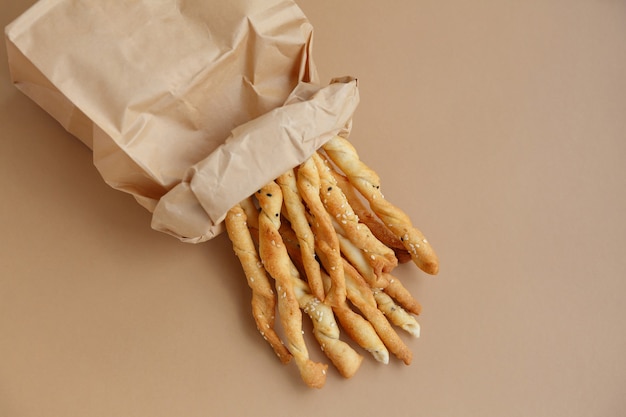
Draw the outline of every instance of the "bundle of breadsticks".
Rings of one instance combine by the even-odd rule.
[[[314,337],[321,349],[343,377],[351,378],[360,367],[363,356],[340,337],[340,328],[355,343],[381,363],[389,363],[390,353],[408,365],[413,355],[395,329],[399,329],[419,338],[420,327],[415,317],[420,313],[421,305],[392,273],[397,264],[412,261],[424,272],[435,275],[438,271],[438,259],[425,237],[411,222],[406,213],[383,198],[378,175],[360,159],[355,149],[347,139],[336,135],[300,166],[286,172],[231,209],[225,219],[228,234],[252,292],[252,313],[259,331],[284,364],[293,359],[304,382],[311,387],[320,388],[325,384],[328,365],[310,359],[303,331],[303,312],[310,318]],[[281,328],[275,328],[276,312]]]

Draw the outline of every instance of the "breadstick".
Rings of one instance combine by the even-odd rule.
[[[308,284],[313,295],[323,301],[325,297],[324,288],[320,272],[320,268],[319,264],[315,258],[315,249],[314,236],[307,219],[304,206],[297,187],[294,171],[290,170],[278,177],[276,181],[281,188],[283,195],[284,203],[292,228],[295,232],[300,248],[302,262]]]
[[[234,251],[242,266],[249,286],[252,290],[252,313],[258,329],[261,334],[270,345],[283,364],[290,361],[291,355],[280,339],[274,329],[275,313],[275,296],[268,277],[257,253],[256,248],[246,224],[247,217],[240,205],[235,205],[227,214],[225,221],[227,232],[232,243]]]
[[[259,248],[261,259],[266,269],[276,282],[279,316],[286,336],[288,348],[294,358],[303,380],[309,387],[321,388],[325,384],[327,365],[314,362],[310,359],[302,332],[302,316],[299,304],[295,292],[292,278],[295,268],[291,262],[288,254],[279,232],[282,201],[282,193],[279,186],[275,182],[271,182],[257,192],[257,198],[261,207],[261,213],[259,217]]]
[[[371,288],[385,288],[388,284],[388,274],[377,274],[363,252],[349,239],[338,232],[337,236],[340,244],[340,249],[343,256],[346,259],[352,264],[363,278],[364,278]]]
[[[396,304],[390,296],[381,290],[374,290],[373,294],[378,306],[379,310],[382,311],[391,323],[401,328],[414,337],[419,337],[420,331],[420,327],[416,319],[400,306]]]
[[[438,271],[438,259],[434,251],[422,233],[413,226],[408,216],[402,210],[385,200],[380,190],[380,179],[376,173],[360,160],[356,150],[346,139],[336,135],[324,144],[323,148],[329,157],[347,176],[349,180],[362,195],[367,199],[372,209],[383,222],[402,242],[411,255],[413,260],[418,267],[427,273],[435,275]]]
[[[365,203],[358,193],[358,192],[345,176],[333,169],[329,170],[333,176],[338,186],[344,194],[348,202],[362,223],[366,224],[375,236],[384,244],[391,248],[404,250],[404,246],[398,237],[393,234],[376,216]]]
[[[251,196],[239,202],[239,204],[245,213],[247,218],[246,222],[249,229],[255,229],[258,233],[259,226],[258,222],[259,210],[255,205],[252,196]]]
[[[407,365],[411,364],[412,358],[412,353],[406,345],[393,329],[385,316],[379,309],[371,289],[364,280],[352,266],[348,262],[344,260],[344,270],[346,281],[348,298],[361,312],[372,325],[381,339],[390,351]]]
[[[346,378],[350,378],[357,372],[364,358],[351,347],[340,339],[340,332],[338,328],[332,308],[304,290],[299,296],[300,304],[303,311],[308,314],[311,319],[313,326],[313,333],[321,348],[324,353],[332,362],[342,376]]]
[[[383,272],[389,272],[397,266],[398,262],[393,250],[377,239],[366,225],[361,223],[335,179],[331,173],[331,169],[319,155],[315,153],[312,158],[316,165],[320,178],[321,192],[323,196],[322,201],[326,209],[345,232],[345,236],[349,239],[360,249],[367,254],[367,260],[373,267],[377,275]]]
[[[345,176],[341,174],[334,169],[329,170],[343,192],[348,202],[361,222],[367,226],[371,231],[380,241],[393,250],[399,264],[411,261],[411,256],[398,237],[393,234],[370,209],[359,195],[358,192]]]
[[[303,199],[307,204],[311,218],[312,228],[314,228],[315,238],[315,245],[318,250],[325,254],[326,263],[324,265],[331,278],[331,286],[325,300],[329,305],[333,306],[342,304],[345,300],[346,296],[346,287],[339,244],[330,216],[326,210],[320,198],[320,183],[319,174],[313,160],[309,159],[299,166],[297,173],[297,187]]]
[[[313,326],[313,333],[322,350],[331,361],[343,377],[348,378],[352,377],[359,368],[363,358],[347,344],[339,339],[340,333],[333,314],[333,309],[313,296],[306,282],[296,278],[294,282],[294,288],[301,308],[311,319]],[[281,224],[280,232],[292,260],[297,268],[302,265],[301,252],[297,246],[298,242],[295,233],[292,229]],[[328,286],[330,280],[328,276]]]
[[[421,305],[404,286],[400,280],[390,274],[386,274],[387,284],[383,289],[385,293],[386,293],[394,299],[405,309],[411,313],[418,315],[421,313],[422,307]]]
[[[376,361],[387,365],[389,361],[389,352],[371,324],[371,323],[355,312],[349,306],[345,300],[341,305],[335,306],[333,310],[344,330],[352,340],[372,355]],[[322,276],[325,283],[330,281],[328,275],[322,271]]]
[[[408,365],[412,359],[412,353],[395,332],[383,314],[378,308],[377,303],[373,295],[372,290],[364,279],[352,265],[347,260],[342,258],[342,267],[344,271],[347,293],[347,297],[371,324],[382,341],[389,351]],[[326,256],[321,250],[318,254],[324,266],[326,262]],[[341,322],[341,316],[340,316],[342,305],[340,304],[335,307]]]

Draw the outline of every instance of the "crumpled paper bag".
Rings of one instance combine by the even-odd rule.
[[[40,0],[5,29],[11,75],[14,84],[93,150],[94,164],[110,186],[128,193],[152,213],[152,227],[193,244],[210,239],[223,230],[223,220],[229,208],[287,170],[303,162],[334,134],[348,135],[359,98],[355,79],[346,76],[321,87],[312,57],[312,27],[299,7],[290,0]]]

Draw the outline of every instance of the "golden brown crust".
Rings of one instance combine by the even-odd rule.
[[[340,340],[340,332],[335,319],[333,311],[330,306],[322,302],[310,294],[305,293],[301,297],[301,306],[304,312],[308,314],[311,319],[313,326],[313,333],[321,348],[324,353],[332,362],[342,376],[346,378],[351,378],[357,371],[362,363],[363,357],[359,354],[346,343]]]
[[[371,210],[366,204],[358,192],[345,176],[334,170],[330,170],[336,182],[344,194],[347,200],[361,222],[365,224],[379,240],[387,246],[393,249],[404,249],[404,246],[398,237],[393,234],[380,220]]]
[[[342,304],[346,297],[345,279],[343,271],[339,243],[331,219],[320,198],[320,179],[314,160],[310,159],[300,165],[297,171],[297,187],[307,205],[309,212],[311,227],[315,235],[315,247],[325,255],[323,264],[331,278],[331,286],[324,301],[333,306]]]
[[[387,294],[393,298],[405,309],[411,313],[418,315],[421,313],[422,307],[420,303],[415,299],[398,278],[390,274],[386,274],[387,284],[383,289]]]
[[[434,251],[420,230],[413,226],[408,216],[402,210],[385,200],[380,190],[380,179],[376,173],[360,160],[355,148],[344,138],[335,136],[323,145],[323,149],[329,157],[346,175],[351,183],[366,199],[375,213],[383,222],[402,242],[405,248],[411,255],[413,260],[418,267],[429,274],[437,274],[439,266],[438,259]]]
[[[325,295],[324,288],[320,272],[320,267],[315,257],[315,242],[314,235],[308,223],[305,208],[297,188],[294,170],[290,170],[278,177],[276,181],[281,188],[283,194],[284,204],[289,217],[291,227],[295,232],[299,246],[303,268],[312,294],[320,300],[324,301]]]
[[[373,356],[375,360],[384,364],[388,364],[389,360],[389,352],[371,324],[359,314],[355,312],[351,309],[346,300],[338,306],[333,307],[333,311],[345,331],[351,339]],[[322,270],[322,276],[325,287],[330,287],[330,278],[326,272]]]
[[[330,306],[322,302],[312,294],[306,282],[299,280],[294,280],[294,288],[301,308],[311,319],[313,326],[313,333],[322,350],[343,377],[350,378],[357,372],[364,358],[347,344],[339,339],[340,333],[333,312]],[[299,269],[303,268],[301,254],[295,233],[292,229],[281,224],[280,233],[295,266]]]
[[[340,249],[343,256],[359,273],[365,280],[371,288],[383,288],[388,285],[387,274],[381,273],[379,269],[378,272],[371,263],[371,259],[367,259],[367,255],[357,247],[352,241],[342,234],[338,233],[337,235],[340,245]]]
[[[275,182],[271,182],[256,193],[261,209],[259,217],[259,248],[261,259],[266,269],[276,282],[279,317],[286,336],[288,349],[293,356],[303,381],[310,387],[320,388],[325,384],[327,365],[310,361],[302,330],[302,315],[294,287],[293,274],[298,272],[290,259],[279,232],[280,222],[280,213],[282,205],[282,193],[279,186]]]
[[[398,264],[411,260],[427,273],[435,274],[438,270],[438,260],[431,247],[402,211],[383,199],[377,174],[360,161],[353,147],[344,138],[336,137],[301,165],[283,174],[256,193],[256,201],[251,197],[236,205],[226,216],[227,229],[252,289],[252,306],[257,327],[284,363],[293,357],[303,380],[309,387],[321,388],[326,382],[327,365],[310,360],[303,332],[303,311],[311,320],[313,335],[323,351],[344,378],[351,378],[358,370],[364,358],[340,338],[339,321],[347,335],[380,362],[388,364],[390,352],[407,365],[412,362],[412,353],[396,331],[401,329],[418,338],[420,327],[414,315],[421,313],[421,305],[391,272]],[[274,328],[276,308],[281,322],[285,344],[280,339]]]
[[[412,358],[412,353],[406,345],[393,329],[384,315],[379,309],[371,288],[367,284],[363,278],[358,273],[347,261],[344,261],[344,269],[347,286],[347,292],[349,300],[355,305],[372,325],[381,339],[389,350],[393,354],[407,365],[411,364]]]
[[[239,259],[252,292],[252,313],[258,329],[261,334],[273,349],[276,354],[283,363],[290,362],[291,356],[274,329],[275,315],[275,296],[268,277],[257,253],[254,243],[247,226],[247,216],[240,205],[235,205],[228,213],[225,220],[227,232],[231,240],[235,254]]]
[[[420,327],[416,319],[400,306],[396,304],[390,296],[381,290],[374,290],[373,294],[378,306],[378,308],[388,319],[392,324],[401,328],[414,337],[419,337],[420,331]]]
[[[360,222],[352,207],[331,173],[331,169],[317,153],[312,156],[315,163],[320,177],[320,190],[324,206],[331,216],[343,231],[344,235],[366,254],[366,260],[374,269],[377,275],[391,271],[397,266],[398,262],[393,250],[377,239],[366,225]]]
[[[360,222],[364,223],[379,240],[394,251],[396,257],[399,264],[403,264],[412,261],[411,255],[405,248],[400,239],[389,230],[371,210],[369,206],[363,199],[363,198],[345,176],[340,173],[335,169],[331,169],[330,171],[355,213],[358,217]],[[325,155],[321,156],[327,161]]]

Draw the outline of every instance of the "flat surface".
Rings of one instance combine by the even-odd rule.
[[[399,267],[397,274],[424,305],[421,339],[406,339],[415,356],[409,368],[395,361],[384,367],[367,358],[354,379],[344,380],[333,370],[323,391],[304,389],[294,366],[281,366],[256,332],[249,310],[249,290],[225,236],[195,247],[150,230],[150,215],[131,198],[106,186],[92,164],[90,151],[10,84],[4,47],[0,53],[0,232],[0,415],[4,417],[79,416],[175,416],[242,415],[266,416],[411,415],[456,417],[545,416],[626,416],[626,327],[626,256],[626,3],[618,1],[407,1],[303,0],[299,3],[315,27],[314,57],[323,80],[350,74],[359,77],[361,97],[352,137],[363,159],[380,173],[386,197],[407,211],[433,244],[441,259],[441,274],[430,278],[411,265]],[[0,2],[0,23],[4,26],[32,4],[32,0]]]

